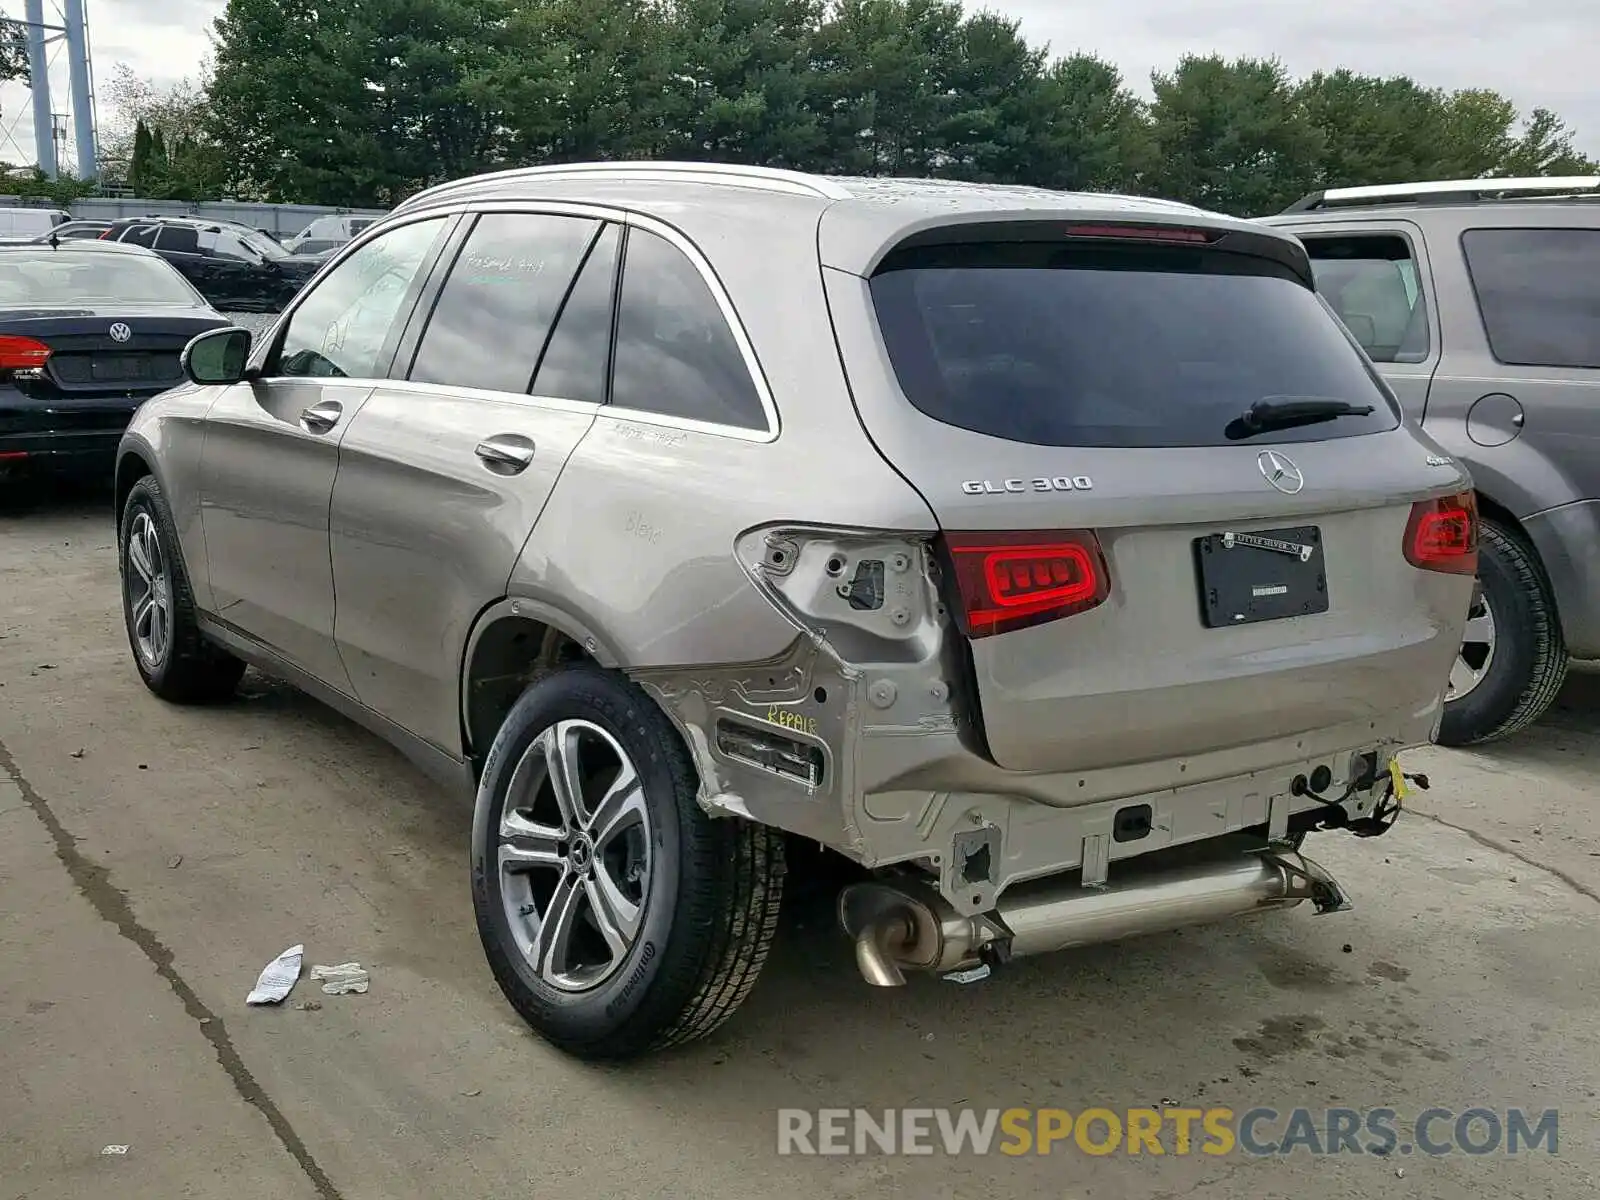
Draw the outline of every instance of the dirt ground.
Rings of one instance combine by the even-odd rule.
[[[118,614],[112,528],[104,499],[72,497],[0,509],[0,1199],[272,1196],[276,1200],[542,1196],[735,1198],[1016,1197],[1228,1200],[1235,1197],[1588,1197],[1597,1188],[1600,1068],[1600,673],[1575,673],[1557,709],[1534,731],[1485,751],[1416,753],[1434,785],[1387,838],[1319,835],[1307,847],[1352,893],[1355,911],[1322,917],[1302,911],[1017,964],[978,986],[924,980],[890,993],[860,983],[822,895],[792,904],[779,948],[749,1005],[712,1040],[636,1067],[597,1069],[564,1059],[531,1036],[502,1001],[480,956],[466,893],[467,801],[443,794],[381,743],[315,703],[252,674],[237,704],[205,712],[164,706],[136,679]],[[1125,1108],[1161,1104],[1329,1107],[1560,1109],[1559,1153],[1484,1156],[1094,1157],[1066,1148],[1048,1157],[778,1157],[779,1107],[1045,1106]],[[264,963],[292,943],[305,943],[308,964],[359,960],[373,972],[368,995],[324,997],[305,978],[282,1009],[247,1009],[243,999]]]

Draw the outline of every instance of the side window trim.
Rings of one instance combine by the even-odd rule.
[[[409,326],[424,287],[436,269],[440,255],[456,236],[461,221],[459,212],[431,210],[419,214],[413,219],[384,225],[351,242],[345,252],[327,262],[300,290],[280,315],[270,336],[251,355],[251,365],[259,371],[263,379],[286,378],[275,373],[282,344],[295,314],[317,284],[334,267],[358,251],[362,246],[406,225],[445,218],[445,228],[414,277],[400,305],[408,314],[406,320],[394,322],[381,351],[374,378],[381,379],[393,369],[393,362],[402,336]]]
[[[748,334],[724,286],[707,259],[694,244],[674,227],[650,217],[629,213],[624,220],[630,232],[635,228],[660,236],[686,257],[706,285],[732,336],[757,394],[766,422],[765,429],[752,429],[718,423],[700,421],[610,404],[612,378],[608,378],[608,402],[604,409],[617,417],[630,421],[765,443],[775,441],[781,432],[780,418],[767,380]],[[614,378],[622,280],[626,269],[627,241],[626,237],[619,255],[618,278],[614,286],[610,375]]]
[[[550,317],[550,326],[544,333],[544,341],[539,342],[539,353],[533,356],[533,371],[521,393],[527,397],[533,396],[533,382],[539,378],[539,368],[544,365],[544,356],[550,352],[550,341],[555,338],[555,331],[566,314],[566,306],[573,296],[595,250],[613,222],[603,221],[598,224],[583,253],[578,255],[578,268],[566,283],[566,290],[562,294],[562,300]],[[616,342],[616,279],[611,284],[611,342]],[[611,401],[611,357],[606,357],[606,378],[605,387],[606,403]]]
[[[1384,367],[1405,367],[1420,368],[1439,363],[1443,356],[1443,326],[1438,310],[1438,290],[1435,283],[1432,264],[1421,229],[1408,221],[1393,220],[1380,222],[1349,222],[1315,227],[1300,235],[1302,239],[1321,238],[1396,237],[1405,242],[1416,269],[1420,303],[1424,304],[1429,342],[1427,356],[1416,362],[1398,362],[1377,364]]]
[[[391,382],[405,383],[414,365],[421,341],[451,271],[482,214],[475,212],[457,213],[453,226],[440,243],[434,257],[419,274],[417,293],[405,321],[399,324],[399,332],[392,347],[385,347],[390,351],[384,377]]]

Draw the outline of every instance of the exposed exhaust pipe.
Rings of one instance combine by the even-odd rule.
[[[869,984],[884,987],[904,985],[906,971],[948,972],[976,967],[981,963],[1042,954],[1312,901],[1321,913],[1351,907],[1337,882],[1321,866],[1296,853],[1266,852],[1139,875],[1133,873],[1095,889],[1040,880],[1005,892],[993,913],[962,917],[933,889],[917,883],[868,882],[847,886],[840,896],[840,921],[854,941],[858,969]]]

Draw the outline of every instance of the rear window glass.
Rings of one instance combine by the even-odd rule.
[[[0,308],[16,307],[127,303],[134,297],[138,304],[196,307],[204,303],[173,266],[156,257],[111,251],[61,250],[24,251],[0,250]]]
[[[943,423],[1008,440],[1041,445],[1100,447],[1160,447],[1228,444],[1228,428],[1257,402],[1343,401],[1373,412],[1258,433],[1252,444],[1328,439],[1393,429],[1399,418],[1368,363],[1321,298],[1285,270],[1265,260],[1211,250],[1072,247],[1036,242],[920,249],[891,257],[870,284],[880,327],[901,388],[918,410]]]
[[[1600,368],[1600,229],[1476,229],[1465,232],[1462,242],[1492,352],[1499,362],[1510,365],[1562,368]]]

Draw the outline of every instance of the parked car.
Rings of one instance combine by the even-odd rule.
[[[0,206],[0,241],[25,240],[41,234],[46,234],[53,228],[69,219],[69,214],[60,210],[18,206]]]
[[[28,244],[0,246],[0,475],[31,471],[111,474],[119,439],[140,402],[181,381],[180,354],[187,342],[200,332],[229,326],[171,266],[149,251],[95,241],[66,240],[53,247]]]
[[[103,235],[104,239],[149,247],[175,266],[218,309],[243,312],[279,312],[321,265],[321,260],[292,254],[276,241],[243,224],[176,217],[121,218]]]
[[[36,235],[28,240],[38,243],[45,243],[52,240],[99,239],[110,229],[112,222],[108,220],[88,219],[73,219],[55,225],[51,228]]]
[[[1404,790],[1394,755],[1432,737],[1474,584],[1476,527],[1468,473],[1402,418],[1365,356],[1316,295],[1305,249],[1283,232],[1168,202],[973,185],[837,179],[751,168],[632,163],[515,170],[424,190],[355,242],[290,307],[261,345],[240,329],[203,334],[185,352],[191,382],[145,406],[124,438],[116,479],[124,606],[134,664],[152,692],[180,703],[227,698],[248,661],[289,679],[381,733],[443,778],[477,789],[470,869],[477,924],[493,974],[516,1010],[547,1039],[584,1057],[625,1057],[708,1033],[741,1003],[767,956],[784,881],[786,835],[827,846],[872,872],[841,895],[841,918],[868,981],[891,986],[911,971],[984,972],[1015,956],[1309,900],[1322,912],[1347,905],[1337,881],[1297,850],[1313,828],[1383,833]]]
[[[1320,290],[1370,356],[1408,414],[1472,473],[1483,523],[1480,584],[1450,685],[1439,741],[1458,746],[1503,737],[1539,719],[1558,695],[1571,656],[1600,659],[1600,459],[1593,448],[1600,435],[1600,177],[1424,182],[1317,192],[1268,222],[1299,237],[1308,249]]]
[[[301,233],[285,244],[292,253],[306,255],[318,255],[339,249],[381,218],[374,216],[330,215],[314,219]]]

